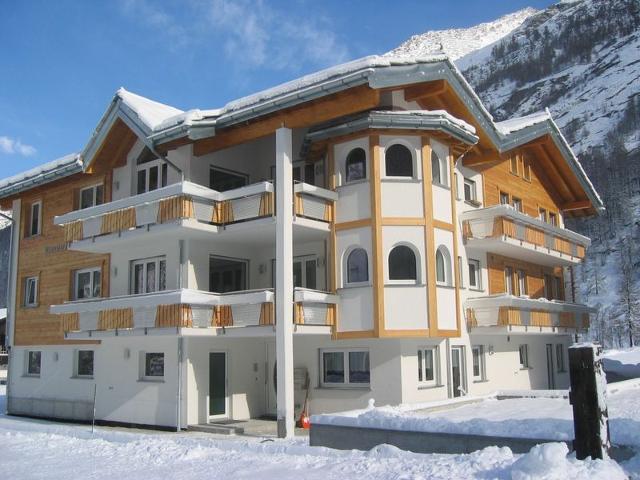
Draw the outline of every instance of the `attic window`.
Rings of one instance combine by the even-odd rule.
[[[140,194],[158,189],[167,185],[167,177],[168,171],[166,162],[156,157],[146,146],[139,156],[137,160],[136,189],[136,194]]]

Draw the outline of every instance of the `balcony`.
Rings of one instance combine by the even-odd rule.
[[[506,294],[501,294],[468,299],[465,303],[467,324],[470,332],[475,334],[514,333],[575,333],[582,330],[587,330],[589,326],[589,314],[594,313],[594,309],[584,305],[554,300],[550,301],[545,299],[533,299],[526,297],[518,297]]]
[[[251,229],[252,239],[266,238],[275,236],[274,184],[266,181],[223,192],[218,192],[190,182],[177,183],[163,188],[55,217],[54,223],[64,227],[64,238],[70,249],[94,252],[108,252],[114,242],[139,241],[144,233],[160,233],[166,238],[173,236],[177,238],[210,238],[209,234],[224,234],[227,241],[243,241],[247,239],[247,229]],[[294,186],[294,236],[308,237],[313,232],[328,232],[334,217],[334,202],[337,198],[337,193],[312,185],[299,183]]]
[[[557,227],[522,213],[507,205],[498,205],[491,207],[463,212],[459,215],[463,226],[463,237],[468,248],[476,248],[546,266],[571,266],[581,262],[590,243],[590,239],[575,232],[563,228]]]
[[[163,335],[190,335],[273,336],[275,321],[274,308],[274,293],[272,289],[250,290],[220,294],[187,289],[141,294],[67,302],[49,307],[51,313],[60,315],[66,339],[95,339],[118,336]],[[338,297],[325,292],[296,288],[294,292],[294,323],[298,334],[330,334],[335,323],[335,307]]]

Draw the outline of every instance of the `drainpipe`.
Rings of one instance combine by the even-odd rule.
[[[7,397],[7,401],[5,407],[5,413],[8,413],[9,400],[9,393],[11,382],[10,380],[11,376],[10,362],[11,358],[13,338],[12,331],[9,320],[10,314],[14,313],[10,305],[10,295],[12,290],[13,268],[13,238],[15,231],[15,226],[16,222],[14,218],[0,212],[0,217],[7,219],[10,223],[10,233],[8,259],[7,279],[5,300],[7,313],[5,324],[8,361],[7,366],[7,383],[6,387]]]

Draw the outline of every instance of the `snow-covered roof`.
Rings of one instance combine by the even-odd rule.
[[[514,132],[533,125],[550,120],[551,116],[548,111],[541,111],[526,116],[509,119],[501,122],[496,122],[495,125],[497,129],[502,135],[506,136]]]
[[[0,180],[0,198],[8,196],[23,191],[59,178],[65,177],[81,171],[83,165],[79,155],[77,153],[73,153],[49,162],[8,178]]]
[[[409,115],[421,117],[442,117],[461,128],[466,130],[472,134],[476,134],[476,128],[464,120],[454,116],[445,110],[400,110],[388,111],[375,111],[373,112],[389,115]]]

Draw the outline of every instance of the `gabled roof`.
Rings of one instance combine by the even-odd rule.
[[[82,171],[82,162],[78,153],[73,153],[49,162],[8,178],[0,180],[0,198],[4,198],[55,180],[69,176]]]

